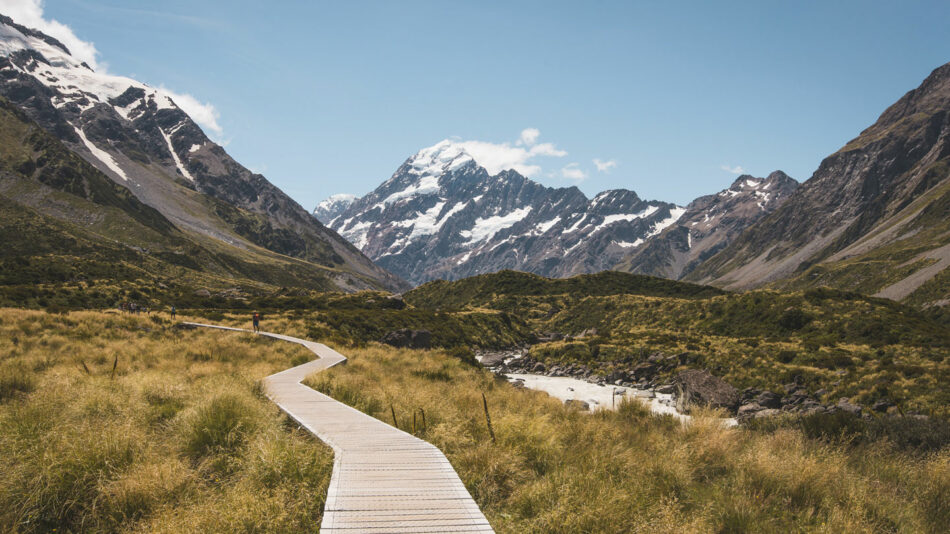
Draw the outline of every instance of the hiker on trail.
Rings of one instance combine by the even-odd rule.
[[[172,319],[175,319],[176,315],[176,309],[174,305],[172,306],[171,307],[170,314]]]
[[[257,312],[255,312],[252,317],[252,321],[254,332],[259,333],[260,331],[259,325],[260,321],[260,314]]]

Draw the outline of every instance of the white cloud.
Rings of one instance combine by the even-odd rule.
[[[178,93],[168,89],[162,85],[159,89],[172,99],[176,105],[191,117],[196,123],[220,136],[224,132],[217,121],[220,115],[214,106],[209,103],[203,103],[191,95],[186,93]]]
[[[517,145],[530,146],[534,145],[540,135],[540,131],[536,128],[525,128],[521,133]]]
[[[43,0],[2,0],[0,12],[12,18],[16,23],[29,28],[38,30],[62,42],[69,50],[72,56],[86,63],[95,70],[104,69],[104,65],[100,64],[97,59],[98,53],[93,43],[81,40],[69,27],[57,21],[44,19],[43,6]]]
[[[460,146],[492,175],[507,169],[512,169],[527,177],[537,176],[541,171],[541,166],[532,160],[539,157],[563,157],[567,155],[566,151],[558,149],[553,143],[536,143],[540,133],[537,129],[529,128],[523,131],[518,141],[513,145],[509,143],[494,143],[482,141],[453,141]],[[524,144],[526,140],[531,142],[531,147],[519,146]]]
[[[579,163],[570,163],[560,170],[563,177],[572,180],[581,181],[587,178],[588,173],[579,168]]]
[[[603,161],[597,158],[594,158],[593,162],[599,172],[609,173],[609,171],[617,166],[617,162],[614,160]]]
[[[728,172],[732,174],[737,174],[737,175],[745,173],[745,169],[743,167],[739,166],[730,167],[729,165],[721,165],[720,168],[722,170]]]

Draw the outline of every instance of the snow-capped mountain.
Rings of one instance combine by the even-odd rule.
[[[704,261],[727,246],[744,230],[779,207],[798,186],[797,182],[781,171],[775,171],[766,178],[756,178],[749,175],[742,175],[728,188],[716,194],[699,197],[688,205],[684,214],[676,223],[632,250],[627,258],[617,266],[619,270],[676,279],[682,278]]]
[[[313,215],[323,224],[327,224],[339,215],[355,201],[357,197],[351,194],[337,194],[329,197],[319,203],[313,211]]]
[[[382,270],[263,177],[238,164],[183,111],[165,91],[125,77],[97,72],[74,57],[62,43],[40,32],[19,25],[9,18],[0,14],[0,94],[32,120],[117,183],[133,192],[144,203],[156,209],[182,230],[249,251],[264,249],[319,265],[343,289],[378,287],[401,288],[403,282]]]
[[[602,192],[590,200],[578,188],[547,188],[509,169],[492,176],[460,144],[447,139],[412,156],[386,181],[371,193],[355,201],[328,223],[378,264],[415,284],[438,278],[452,279],[504,269],[517,269],[549,276],[565,276],[611,268],[636,246],[675,222],[686,210],[671,203],[641,200],[633,191],[620,189]]]

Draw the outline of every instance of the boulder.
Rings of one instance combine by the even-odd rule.
[[[741,400],[740,404],[747,404],[755,401],[755,399],[761,392],[761,390],[752,387],[748,387],[741,391]]]
[[[583,411],[587,411],[591,408],[588,402],[581,400],[571,399],[566,401],[565,400],[565,405],[569,407],[577,408],[579,410]]]
[[[756,414],[766,409],[758,404],[753,402],[744,404],[737,410],[736,418],[741,422],[754,418]]]
[[[411,333],[411,347],[418,349],[426,349],[431,348],[431,343],[432,335],[430,331],[426,330],[413,330]]]
[[[387,333],[380,341],[385,344],[399,348],[408,348],[424,349],[431,348],[431,332],[427,330],[421,330],[399,329]]]
[[[724,408],[733,412],[738,406],[740,398],[738,390],[720,378],[713,375],[706,371],[688,369],[679,373],[675,379],[677,403],[677,409],[682,412],[686,412],[693,406],[709,406],[715,408]]]
[[[614,370],[607,374],[605,380],[610,383],[616,383],[619,381],[624,381],[626,377],[626,373],[620,370]]]
[[[754,414],[754,418],[758,419],[768,417],[775,416],[781,414],[781,411],[777,409],[764,409],[759,411]]]
[[[655,392],[659,394],[670,394],[675,393],[676,389],[674,385],[670,384],[666,384],[660,386],[655,389]]]
[[[209,290],[205,289],[199,289],[194,292],[194,295],[198,297],[207,298],[211,296],[211,294]]]
[[[860,415],[863,409],[859,406],[850,402],[849,398],[841,398],[836,406],[839,410],[856,415]]]
[[[399,348],[404,348],[409,347],[412,342],[412,331],[408,329],[400,329],[386,333],[380,341],[385,344]]]
[[[481,353],[481,364],[486,367],[493,367],[500,366],[504,361],[506,357],[506,354],[502,352],[489,352],[485,353]]]
[[[639,364],[635,366],[632,372],[633,375],[638,378],[648,378],[652,377],[657,373],[658,369],[655,363],[648,362],[644,362]]]
[[[754,398],[754,402],[764,408],[778,409],[781,405],[781,397],[775,393],[765,390],[760,393]]]

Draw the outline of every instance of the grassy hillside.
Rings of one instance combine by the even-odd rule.
[[[572,297],[618,295],[625,294],[664,297],[697,298],[724,294],[724,291],[708,286],[683,283],[656,277],[611,271],[605,271],[594,274],[585,274],[562,279],[554,279],[517,271],[505,270],[496,273],[481,275],[450,282],[440,280],[427,283],[405,294],[406,300],[416,306],[438,309],[457,309],[465,307],[490,307],[503,310],[506,304],[503,300],[513,297],[542,297],[552,295],[568,295]]]
[[[824,286],[845,288],[867,294],[877,293],[921,307],[932,306],[947,306],[950,290],[946,268],[950,261],[931,251],[950,245],[950,180],[945,180],[926,192],[892,221],[878,229],[862,241],[872,242],[888,232],[899,231],[899,236],[870,250],[848,255],[844,258],[821,262],[803,269],[795,277],[773,283],[773,287],[787,289],[800,289]],[[931,266],[941,269],[938,275],[928,275],[922,285],[911,285],[904,289],[894,285],[917,273],[921,273]],[[950,172],[947,162],[939,162],[926,171],[930,179],[924,178],[925,183],[945,178]],[[855,248],[863,244],[860,240]]]
[[[341,256],[328,243],[303,240],[288,230],[275,229],[265,217],[179,187],[194,198],[193,209],[204,209],[220,218],[207,224],[220,234],[228,235],[230,226],[234,228],[228,243],[201,234],[182,231],[158,211],[141,202],[128,188],[111,180],[34,123],[8,101],[0,98],[0,227],[5,245],[0,255],[0,301],[12,302],[10,286],[85,282],[142,280],[142,287],[171,281],[192,286],[192,291],[205,287],[224,289],[237,286],[275,289],[288,286],[322,290],[338,289],[337,280],[348,279],[368,288],[381,286],[371,278],[350,272]],[[285,251],[289,254],[321,259],[318,264],[272,251]],[[13,295],[28,287],[13,288]]]
[[[895,302],[836,290],[818,289],[791,293],[759,291],[690,298],[657,297],[632,294],[613,294],[588,288],[587,292],[559,292],[563,289],[553,284],[548,292],[524,290],[516,284],[484,284],[492,277],[483,277],[471,305],[473,309],[495,309],[523,319],[537,333],[556,332],[577,338],[536,344],[529,355],[550,364],[582,363],[604,377],[615,370],[629,371],[653,355],[678,356],[677,365],[660,370],[659,380],[667,380],[684,368],[705,368],[740,388],[753,387],[782,391],[783,384],[798,382],[814,392],[824,390],[822,400],[833,403],[843,396],[868,407],[880,399],[892,402],[904,409],[950,418],[950,392],[943,385],[950,379],[950,328],[921,311]],[[455,283],[465,292],[470,281],[428,284],[406,295],[407,301],[422,306],[449,302],[456,306]]]

